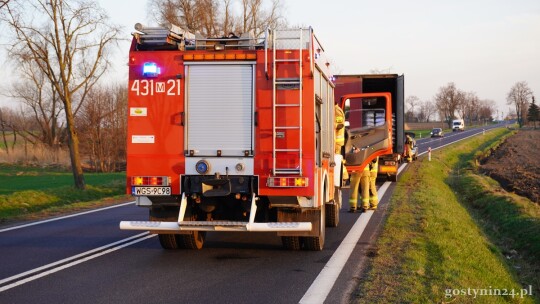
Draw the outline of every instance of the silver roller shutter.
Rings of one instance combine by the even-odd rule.
[[[254,93],[253,84],[254,78],[253,65],[222,64],[187,65],[186,91],[187,101],[186,107],[187,111],[187,150],[193,150],[197,156],[216,156],[217,151],[221,150],[222,156],[244,156],[244,150],[252,151],[253,117],[253,105]]]

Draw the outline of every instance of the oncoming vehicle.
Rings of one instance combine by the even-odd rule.
[[[433,128],[431,132],[431,136],[432,138],[435,137],[442,137],[444,136],[442,128]]]
[[[452,125],[452,130],[455,131],[464,131],[464,120],[462,119],[456,119],[458,120],[453,120]]]

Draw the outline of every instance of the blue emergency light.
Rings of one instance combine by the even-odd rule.
[[[143,76],[148,77],[156,77],[161,73],[160,69],[157,65],[156,63],[150,62],[145,62],[143,66]]]

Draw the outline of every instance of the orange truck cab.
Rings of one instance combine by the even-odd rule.
[[[404,150],[405,133],[404,128],[404,75],[390,74],[357,74],[353,75],[334,75],[335,89],[334,91],[336,99],[352,94],[378,94],[386,96],[385,98],[390,98],[389,106],[386,110],[385,114],[386,120],[391,119],[387,127],[391,127],[390,145],[383,149],[379,149],[385,153],[378,152],[366,159],[372,159],[379,155],[379,162],[378,175],[386,177],[391,181],[397,181],[397,174]],[[350,168],[349,160],[346,160],[346,167]],[[367,160],[363,165],[370,163]],[[366,142],[367,145],[373,146]]]

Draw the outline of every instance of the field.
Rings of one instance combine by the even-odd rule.
[[[76,190],[73,186],[73,178],[71,173],[59,168],[55,168],[35,166],[21,166],[0,164],[0,225],[12,221],[36,218],[70,212],[98,205],[107,204],[119,200],[125,200],[124,191],[125,173],[85,173],[87,188],[83,191]]]
[[[521,130],[515,135],[509,138],[495,150],[491,154],[482,166],[483,171],[488,175],[499,182],[508,191],[527,197],[535,203],[540,204],[540,130]]]

